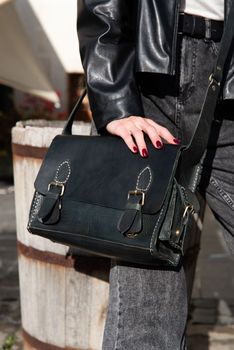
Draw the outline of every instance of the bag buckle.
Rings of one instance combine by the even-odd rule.
[[[49,192],[52,186],[59,187],[60,187],[60,191],[61,191],[59,195],[61,196],[59,197],[63,196],[65,188],[64,183],[57,181],[53,181],[49,183],[48,188],[48,190]]]
[[[128,195],[127,199],[129,199],[131,195],[137,196],[141,196],[141,202],[139,203],[142,207],[144,205],[145,201],[145,193],[142,191],[137,190],[133,190],[128,192]]]
[[[189,204],[187,204],[184,211],[182,218],[183,220],[185,218],[188,211],[193,214],[195,211],[193,205]]]
[[[221,82],[220,84],[220,81],[219,81],[215,78],[213,72],[209,77],[210,85],[215,84],[218,86],[220,86]]]

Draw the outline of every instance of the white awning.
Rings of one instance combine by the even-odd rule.
[[[77,12],[77,0],[27,0],[34,12],[43,29],[63,66],[65,71],[68,73],[83,73],[83,69],[79,53],[79,46],[76,28]],[[17,0],[19,3],[18,7],[22,5],[22,1]],[[26,15],[21,17],[26,19]]]
[[[9,86],[27,93],[33,94],[55,103],[59,103],[59,99],[50,82],[40,65],[32,50],[27,36],[25,32],[14,8],[13,0],[0,0],[0,83]]]

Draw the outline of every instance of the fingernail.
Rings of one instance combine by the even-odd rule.
[[[149,154],[148,153],[147,149],[143,148],[145,149],[142,149],[142,156],[144,157],[148,157]]]
[[[138,153],[138,149],[135,145],[133,148],[133,152],[136,153]]]
[[[163,146],[163,145],[160,141],[156,141],[156,147],[158,148],[162,148]]]
[[[173,139],[174,143],[179,144],[180,144],[180,140],[179,140],[176,138]]]

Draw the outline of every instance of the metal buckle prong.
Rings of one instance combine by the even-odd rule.
[[[133,191],[129,191],[128,194],[127,200],[128,199],[130,198],[130,195],[138,196],[141,195],[141,200],[140,205],[143,206],[145,202],[145,193],[143,191],[135,190],[131,190]]]
[[[220,86],[221,83],[215,79],[213,73],[209,76],[209,80],[212,85],[214,83],[218,86]]]
[[[184,211],[182,218],[184,219],[188,211],[191,211],[189,212],[194,213],[194,209],[193,205],[189,204],[187,204]]]
[[[48,191],[50,191],[51,186],[61,187],[60,197],[63,196],[65,188],[64,183],[62,183],[58,181],[53,181],[49,183],[48,187]]]

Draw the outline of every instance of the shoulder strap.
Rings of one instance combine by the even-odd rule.
[[[192,137],[189,144],[185,148],[182,155],[181,168],[184,172],[185,176],[187,179],[191,177],[191,171],[194,171],[194,167],[199,163],[206,150],[212,123],[214,119],[214,115],[217,102],[220,92],[224,68],[230,49],[233,44],[234,34],[234,2],[233,0],[231,6],[228,17],[225,25],[218,56],[211,75],[209,78],[209,83],[203,105]],[[189,170],[190,175],[187,174]],[[184,170],[188,168],[188,171]],[[195,188],[192,189],[194,192]]]

